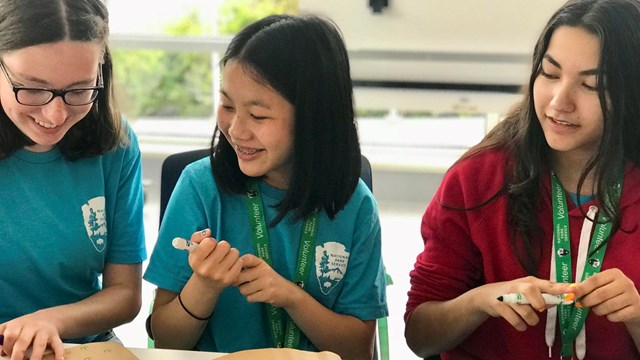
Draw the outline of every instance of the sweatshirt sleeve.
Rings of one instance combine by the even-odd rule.
[[[484,259],[484,249],[478,248],[479,244],[486,244],[486,236],[493,236],[485,230],[492,227],[481,225],[490,217],[494,216],[498,217],[506,214],[495,214],[503,205],[504,197],[499,196],[503,182],[504,160],[494,154],[487,154],[482,156],[469,158],[453,166],[447,173],[422,218],[421,233],[424,243],[424,251],[418,255],[413,269],[410,273],[410,287],[405,315],[405,321],[414,309],[421,304],[428,301],[443,301],[452,299],[475,287],[484,283],[484,262],[497,259]],[[493,200],[493,195],[499,195]]]

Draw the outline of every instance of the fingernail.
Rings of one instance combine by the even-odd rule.
[[[206,234],[207,229],[203,230],[200,232],[200,233],[203,238]]]
[[[538,311],[541,312],[545,311],[547,309],[543,307],[544,308],[539,308]]]
[[[576,307],[579,308],[583,308],[583,306],[581,302],[577,301],[575,304]]]
[[[572,289],[573,288],[577,287],[577,284],[575,283],[573,283],[569,285]]]

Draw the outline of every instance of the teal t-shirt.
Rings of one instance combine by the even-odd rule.
[[[361,181],[345,208],[331,221],[323,211],[318,215],[317,238],[313,255],[314,262],[304,288],[323,306],[335,312],[353,316],[363,320],[373,320],[387,315],[385,280],[381,255],[381,231],[375,200],[366,185]],[[193,232],[209,228],[214,238],[228,241],[240,254],[255,253],[248,215],[245,195],[219,193],[213,178],[209,158],[204,158],[188,166],[183,173],[168,204],[157,241],[144,276],[146,280],[162,288],[176,293],[180,292],[192,274],[186,251],[173,249],[171,242],[174,237],[190,238]],[[236,287],[227,287],[221,295],[211,318],[196,348],[205,351],[231,352],[249,349],[273,347],[263,303],[249,303]],[[299,250],[302,221],[292,222],[292,217],[288,216],[268,232],[274,269],[287,279],[292,280]],[[273,206],[283,199],[285,192],[261,182],[260,186],[267,224],[278,214]],[[317,350],[302,333],[299,349]]]
[[[578,197],[578,194],[569,192],[567,192],[567,193],[573,202],[573,203],[577,205],[578,203],[583,204],[584,204],[590,201],[595,197],[591,195],[582,195]]]
[[[0,277],[0,293],[2,297],[0,309],[0,323],[46,308],[80,301],[101,290],[100,276],[106,263],[141,263],[146,257],[143,221],[143,201],[139,147],[135,135],[129,130],[129,143],[103,155],[70,161],[56,148],[42,154],[21,150],[0,161],[0,263],[3,273]],[[92,340],[96,335],[72,340],[80,343]]]

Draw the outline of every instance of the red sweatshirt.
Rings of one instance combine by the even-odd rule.
[[[453,166],[446,175],[423,217],[421,231],[425,246],[410,274],[412,282],[404,320],[409,318],[416,307],[424,302],[450,300],[478,286],[488,283],[507,281],[527,276],[511,250],[507,220],[507,199],[504,194],[476,210],[463,211],[444,208],[440,204],[458,208],[468,208],[483,203],[503,186],[506,161],[506,155],[497,151],[487,151]],[[442,359],[548,359],[548,348],[545,342],[546,312],[540,314],[540,323],[523,332],[516,331],[505,319],[491,317],[454,349],[441,355]],[[639,287],[640,279],[640,248],[640,168],[629,164],[625,169],[621,201],[621,228],[627,231],[617,231],[609,243],[601,269],[618,268]],[[624,324],[611,322],[590,312],[586,320],[586,359],[640,359],[639,354]],[[541,207],[537,217],[545,234],[538,278],[549,279],[553,228],[550,173],[542,176]],[[574,277],[579,238],[586,212],[590,205],[600,206],[595,200],[582,205],[582,211],[567,198],[570,227],[572,264]],[[561,340],[557,324],[553,355],[553,359],[559,359]]]

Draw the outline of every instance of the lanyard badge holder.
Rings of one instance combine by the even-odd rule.
[[[251,181],[249,185],[249,190],[247,194],[248,217],[253,236],[253,241],[256,255],[273,268],[267,228],[262,199],[257,182]],[[275,347],[297,348],[300,340],[300,331],[296,324],[287,315],[285,311],[270,304],[265,304],[266,313]],[[304,288],[304,283],[308,278],[312,262],[310,254],[315,247],[317,232],[317,212],[304,220],[300,243],[299,254],[295,270],[294,281],[299,287]]]
[[[551,280],[564,283],[572,283],[571,248],[567,204],[564,190],[555,175],[552,175],[552,194],[554,234],[552,259]],[[576,280],[583,281],[600,271],[608,243],[604,241],[609,237],[612,226],[610,220],[602,212],[595,220],[596,224],[587,252],[585,252],[592,226],[583,227],[580,242],[576,270]],[[562,339],[561,358],[572,358],[574,353],[573,345],[576,341],[576,352],[579,359],[583,359],[586,353],[586,342],[583,328],[588,312],[588,308],[579,308],[572,304],[561,304],[558,308]],[[553,335],[555,331],[555,318],[556,312],[550,309],[547,321],[547,344],[550,348],[553,343]],[[621,180],[616,184],[615,205],[619,198],[621,190]],[[593,218],[597,211],[596,207],[592,205],[587,216]]]

